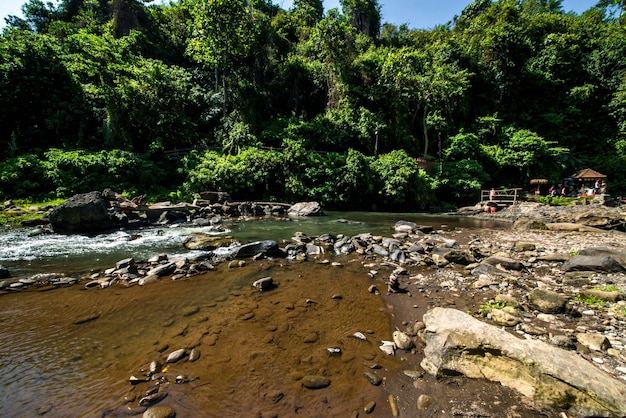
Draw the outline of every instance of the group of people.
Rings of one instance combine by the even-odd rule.
[[[593,185],[584,185],[576,192],[573,186],[557,185],[552,185],[548,191],[548,195],[555,197],[559,196],[562,197],[571,197],[594,196],[597,194],[602,194],[606,193],[606,181],[602,180],[596,180]]]

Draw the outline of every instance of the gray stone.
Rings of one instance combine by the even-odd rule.
[[[586,271],[609,272],[620,273],[626,271],[626,270],[617,260],[610,256],[598,256],[576,255],[565,262],[561,268],[565,271]]]
[[[159,277],[171,274],[176,270],[176,263],[172,262],[168,262],[166,263],[158,266],[154,268],[147,272],[146,276],[157,276]]]
[[[519,261],[515,260],[505,257],[495,255],[490,257],[489,257],[482,262],[494,266],[500,265],[504,268],[510,270],[520,270],[523,268],[523,264]]]
[[[323,215],[322,211],[321,206],[318,202],[300,202],[295,204],[290,207],[287,211],[288,216],[318,216]]]
[[[420,365],[430,374],[438,376],[460,373],[468,377],[492,380],[514,389],[536,401],[560,408],[575,410],[584,409],[595,414],[604,414],[608,411],[616,415],[626,414],[626,390],[623,383],[572,352],[535,340],[518,338],[499,328],[482,322],[463,312],[453,309],[439,307],[430,310],[423,316],[426,327],[423,336],[425,343],[424,358]]]
[[[277,242],[272,240],[267,240],[263,241],[258,241],[243,245],[239,247],[234,248],[231,252],[231,258],[249,258],[253,257],[258,254],[262,254],[270,256],[274,256],[280,254],[279,248]]]

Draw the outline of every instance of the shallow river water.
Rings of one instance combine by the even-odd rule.
[[[152,360],[164,365],[157,375],[165,398],[158,403],[175,408],[178,417],[270,416],[345,417],[374,399],[378,405],[371,416],[389,416],[384,393],[365,378],[363,373],[375,373],[383,378],[398,371],[399,363],[378,348],[380,341],[391,338],[389,312],[382,299],[366,291],[371,282],[361,258],[338,257],[343,267],[309,261],[266,260],[249,262],[241,269],[228,269],[225,264],[203,275],[177,281],[166,279],[144,286],[84,289],[80,284],[65,288],[33,287],[26,291],[0,294],[0,369],[2,374],[0,417],[71,417],[132,416],[146,410],[139,402],[156,382],[129,384],[130,376],[144,377]],[[37,273],[85,271],[110,267],[118,260],[132,256],[139,260],[159,253],[184,254],[181,243],[184,235],[199,229],[182,227],[119,232],[90,237],[48,235],[30,238],[26,232],[4,231],[0,236],[0,263],[18,277]],[[390,236],[396,220],[407,220],[435,226],[474,228],[497,227],[493,223],[468,219],[402,214],[334,213],[327,217],[289,221],[254,221],[226,224],[230,235],[244,242],[260,239],[288,240],[298,230],[310,235],[369,232]],[[192,363],[187,357],[175,363],[165,364],[166,355],[181,348],[198,350],[200,358]],[[311,375],[328,377],[331,386],[316,390],[303,388],[302,377]],[[253,289],[250,283],[267,275],[274,279],[275,289],[260,293]],[[365,334],[367,341],[352,337],[356,331]],[[328,348],[340,348],[340,353],[330,355]]]

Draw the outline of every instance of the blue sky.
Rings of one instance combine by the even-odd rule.
[[[379,0],[382,10],[382,21],[399,25],[405,23],[411,28],[429,29],[439,24],[444,24],[460,13],[471,0]],[[0,27],[4,27],[4,18],[8,15],[21,15],[21,6],[27,0],[0,0]],[[579,14],[592,7],[596,4],[598,0],[563,0],[563,9],[567,12],[572,11]],[[293,4],[292,0],[273,0],[274,3],[286,9],[290,8]],[[325,9],[340,7],[339,0],[324,0]],[[167,0],[157,0],[157,1],[167,3]]]

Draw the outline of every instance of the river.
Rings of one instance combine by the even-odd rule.
[[[381,340],[390,339],[389,308],[376,296],[364,290],[372,283],[361,258],[338,257],[342,267],[316,263],[281,260],[249,261],[245,268],[229,270],[224,264],[205,274],[177,281],[163,279],[152,285],[85,290],[80,284],[64,288],[43,287],[0,294],[0,364],[2,374],[0,417],[129,416],[145,410],[138,402],[155,383],[166,397],[158,404],[172,406],[179,417],[268,416],[346,416],[374,399],[379,404],[371,416],[388,416],[389,410],[382,407],[386,394],[362,376],[371,369],[382,377],[398,372],[398,362],[378,349]],[[9,269],[15,278],[41,273],[65,273],[106,269],[125,257],[144,259],[158,253],[185,254],[181,244],[186,234],[204,229],[181,226],[142,229],[90,236],[29,235],[27,230],[7,230],[0,232],[0,264]],[[260,220],[224,223],[227,233],[243,242],[262,239],[287,240],[298,230],[310,235],[325,233],[353,235],[364,232],[390,236],[396,221],[406,220],[441,228],[498,228],[494,222],[432,215],[341,212],[322,217],[293,220]],[[199,350],[199,360],[164,364],[165,356],[180,348]],[[144,377],[151,361],[160,362],[158,380],[133,385],[129,383],[130,376]],[[318,390],[303,389],[302,377],[312,375],[330,378],[330,387]],[[274,291],[259,293],[250,286],[253,281],[270,275],[277,285]],[[358,332],[365,334],[366,341],[351,336]],[[327,348],[340,348],[339,354],[331,354]]]

